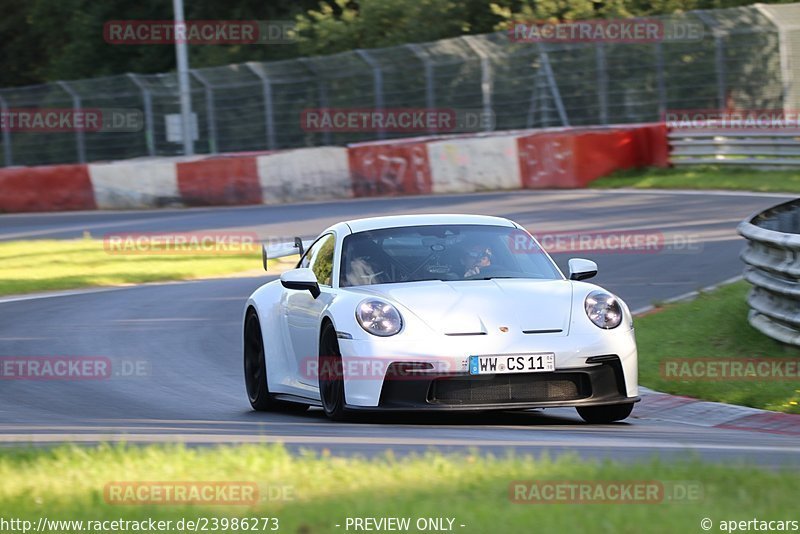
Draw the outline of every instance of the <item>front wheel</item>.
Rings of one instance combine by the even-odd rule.
[[[632,403],[621,404],[600,406],[577,407],[577,411],[581,418],[588,423],[597,424],[601,424],[610,423],[626,419],[632,412],[634,404]]]
[[[267,371],[262,333],[259,319],[257,313],[251,309],[248,313],[245,321],[244,334],[244,369],[245,381],[249,402],[254,410],[261,411],[281,410],[292,412],[304,412],[309,406],[304,404],[278,401],[274,399],[269,391],[267,383]]]
[[[320,336],[318,376],[320,397],[324,412],[330,420],[342,421],[348,418],[345,406],[344,376],[342,359],[338,344],[338,340],[335,329],[331,323],[325,322]]]

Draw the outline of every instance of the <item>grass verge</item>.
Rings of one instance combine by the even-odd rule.
[[[797,378],[741,379],[699,379],[685,373],[669,375],[664,365],[677,359],[778,359],[800,361],[800,349],[779,343],[752,328],[747,321],[748,306],[745,299],[749,286],[744,280],[700,295],[696,300],[668,305],[636,320],[636,335],[639,354],[639,376],[641,384],[659,391],[710,400],[792,413],[800,413],[800,382]]]
[[[737,190],[763,192],[775,192],[800,193],[800,173],[795,171],[762,171],[739,167],[705,166],[637,169],[619,172],[592,182],[589,187],[606,189],[623,188],[654,189]]]
[[[6,450],[0,457],[0,496],[4,516],[31,520],[35,526],[41,516],[51,520],[171,520],[220,517],[279,518],[280,531],[306,533],[345,532],[347,517],[410,517],[413,525],[417,518],[453,518],[453,531],[528,533],[535,524],[535,532],[579,532],[640,533],[644,524],[649,532],[696,532],[703,517],[713,519],[715,527],[723,520],[788,519],[796,509],[797,474],[793,470],[767,471],[741,465],[712,465],[693,460],[628,464],[584,461],[570,455],[557,459],[469,454],[447,455],[433,452],[395,459],[391,454],[371,459],[334,457],[312,454],[291,455],[279,445],[230,446],[188,449],[180,446],[153,445],[140,448],[104,445],[92,449],[65,445],[55,449]],[[170,481],[230,481],[255,483],[259,488],[257,504],[247,506],[209,505],[111,504],[107,484],[157,482],[163,487]],[[627,504],[511,503],[508,495],[511,482],[520,481],[576,481],[619,482],[652,481],[666,488],[659,499],[636,499]],[[679,489],[690,486],[701,490],[685,497]],[[77,531],[62,525],[60,532]]]
[[[257,275],[262,274],[260,248],[221,253],[205,253],[194,251],[174,254],[152,253],[121,254],[110,252],[102,240],[84,238],[73,240],[41,240],[6,242],[0,243],[0,295],[19,294],[41,291],[72,289],[95,286],[106,286],[215,277],[239,273]],[[287,262],[297,261],[296,256],[270,262],[270,269],[285,266]]]

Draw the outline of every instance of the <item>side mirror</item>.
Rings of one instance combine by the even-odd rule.
[[[593,277],[597,274],[598,270],[597,264],[593,261],[580,258],[573,258],[568,261],[569,273],[569,279],[579,281],[588,279]]]
[[[310,292],[313,298],[317,298],[321,293],[317,279],[313,271],[308,268],[298,268],[281,273],[280,278],[282,286],[288,289],[297,290],[306,290]]]

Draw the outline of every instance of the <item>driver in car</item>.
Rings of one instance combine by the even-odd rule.
[[[476,245],[468,248],[462,259],[462,263],[465,269],[464,277],[466,278],[475,276],[479,274],[481,270],[491,266],[492,250],[489,248]]]

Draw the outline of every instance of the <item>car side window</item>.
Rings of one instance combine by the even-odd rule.
[[[303,257],[298,265],[301,268],[310,268],[314,273],[320,285],[328,286],[332,286],[332,277],[334,250],[335,240],[333,234],[329,234],[316,241]]]

